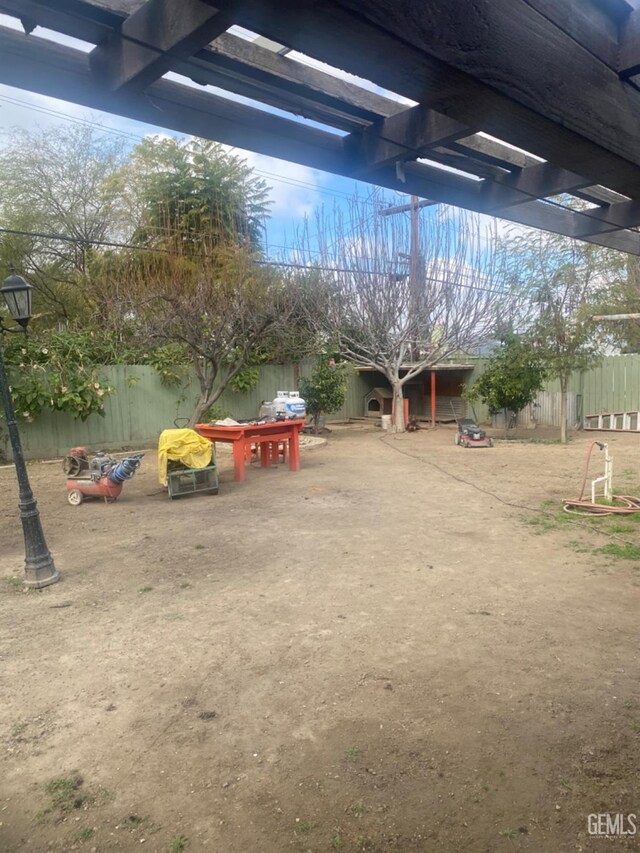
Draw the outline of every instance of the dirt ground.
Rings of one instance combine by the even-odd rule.
[[[153,452],[117,503],[68,506],[59,465],[35,463],[29,467],[48,540],[64,580],[40,592],[22,592],[19,583],[23,554],[13,469],[0,469],[0,851],[14,851],[215,851],[219,853],[478,851],[598,851],[638,849],[640,837],[605,839],[588,835],[589,813],[640,813],[640,662],[638,637],[639,563],[602,553],[601,548],[640,531],[632,522],[563,523],[559,499],[577,495],[590,434],[577,435],[569,445],[508,441],[486,451],[454,447],[452,427],[384,438],[374,427],[336,427],[325,445],[302,452],[302,471],[252,468],[243,484],[233,483],[229,454],[220,454],[221,494],[170,501],[158,486]],[[617,491],[640,490],[640,436],[610,436]]]

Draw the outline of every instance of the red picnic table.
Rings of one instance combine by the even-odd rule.
[[[261,467],[268,467],[271,462],[277,462],[279,442],[288,441],[289,469],[294,472],[300,470],[299,435],[305,423],[305,419],[296,419],[258,424],[220,425],[212,424],[198,424],[194,427],[202,436],[213,442],[223,442],[232,443],[234,463],[234,480],[243,482],[245,475],[245,462],[250,456],[251,445],[260,445]]]

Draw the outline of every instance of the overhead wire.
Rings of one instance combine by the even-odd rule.
[[[158,54],[166,55],[174,59],[181,64],[192,65],[191,61],[193,57],[190,57],[186,60],[181,56],[169,50],[162,50],[155,46],[144,40],[119,31],[118,35],[123,40],[152,51]],[[415,159],[415,150],[408,145],[395,139],[389,138],[381,134],[377,134],[378,139],[404,149],[413,156],[409,159]],[[551,198],[540,198],[537,196],[531,196],[531,200],[537,200],[563,210],[572,209],[566,205]],[[291,111],[276,108],[291,115],[290,121],[294,121],[299,124],[304,122],[304,117],[302,120]],[[254,98],[246,98],[258,106],[253,109],[263,108],[268,105]],[[327,128],[327,133],[336,130],[328,124],[311,119],[308,121],[314,121],[315,124],[319,124]],[[251,64],[267,73],[270,70],[258,61]],[[80,13],[75,17],[95,23],[88,15]],[[589,210],[585,211],[581,211],[582,215],[592,218]],[[467,173],[463,170],[456,170],[464,174],[472,175],[476,181],[478,177],[471,173]],[[207,85],[212,85],[224,92],[229,91],[213,84],[206,84],[205,89]],[[442,165],[436,160],[431,160],[436,168]],[[194,65],[194,71],[198,73],[199,67]],[[395,94],[398,98],[401,97],[398,93],[389,92],[389,94]],[[191,79],[188,74],[182,74],[181,76]],[[377,85],[371,81],[368,81],[373,86]],[[371,91],[363,87],[359,87],[366,91]],[[482,179],[481,183],[486,183],[486,179]],[[443,172],[447,173],[447,169],[443,168]],[[469,151],[470,157],[473,151]]]
[[[87,246],[93,245],[108,248],[118,248],[165,254],[173,254],[169,249],[115,241],[102,240],[91,238],[85,239],[57,233],[50,233],[0,227],[0,233],[64,242]],[[260,259],[256,259],[254,263],[258,265],[326,272],[336,272],[352,274],[356,272],[361,275],[384,276],[388,274],[388,270],[374,269],[360,269],[356,271],[352,268],[281,261]],[[504,291],[481,287],[456,281],[456,286],[501,295],[507,295]],[[446,279],[430,278],[429,280],[438,283],[447,283]],[[211,257],[202,252],[201,257]],[[294,247],[282,247],[293,251]]]
[[[80,117],[69,116],[57,110],[39,105],[33,105],[12,96],[0,94],[0,100],[16,106],[73,123],[91,127],[103,132],[109,133],[135,141],[142,141],[146,138],[144,135],[132,133],[105,125],[98,121]],[[344,200],[352,199],[352,195],[346,191],[331,189],[295,178],[284,176],[251,166],[253,172],[258,175],[280,183],[312,190],[320,194]],[[237,150],[233,146],[231,150]]]

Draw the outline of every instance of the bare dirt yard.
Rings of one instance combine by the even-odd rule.
[[[221,454],[221,494],[170,501],[158,485],[153,451],[117,503],[68,506],[60,465],[35,463],[29,467],[49,542],[64,580],[38,593],[19,588],[23,554],[13,469],[0,471],[0,851],[215,851],[219,853],[478,851],[596,851],[638,849],[640,839],[629,835],[609,840],[588,835],[588,814],[640,814],[640,647],[638,642],[640,523],[607,519],[576,523],[561,512],[561,498],[577,496],[590,434],[580,434],[566,447],[551,443],[500,441],[490,450],[455,448],[452,427],[383,438],[374,427],[336,427],[325,445],[302,452],[302,471],[251,468],[243,485],[232,482],[230,456]],[[640,436],[598,436],[611,442],[617,493],[640,493]]]

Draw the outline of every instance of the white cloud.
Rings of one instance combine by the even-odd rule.
[[[237,149],[238,153],[247,160],[248,164],[255,169],[271,188],[270,197],[273,203],[271,210],[273,216],[287,217],[293,220],[311,216],[321,203],[319,191],[330,176],[306,166],[288,162],[269,156]]]

